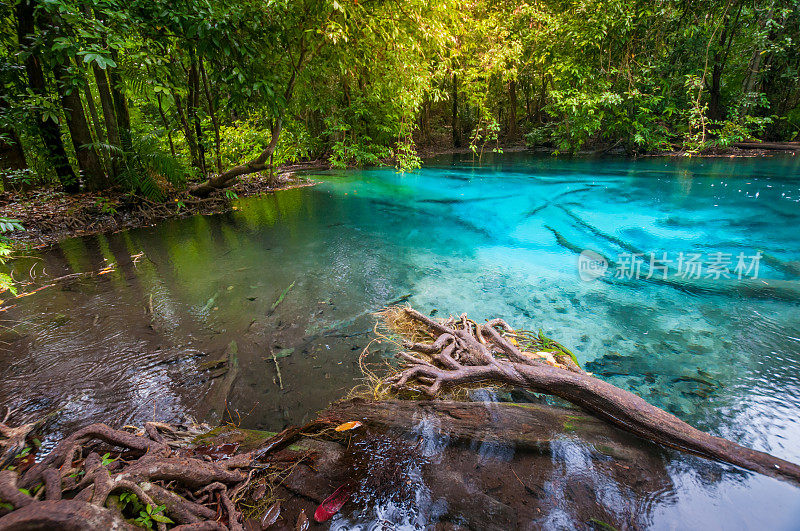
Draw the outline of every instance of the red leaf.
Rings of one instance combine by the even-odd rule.
[[[348,500],[352,493],[352,486],[349,482],[339,487],[327,498],[323,502],[316,510],[314,514],[314,518],[318,523],[322,523],[328,520],[339,511]]]

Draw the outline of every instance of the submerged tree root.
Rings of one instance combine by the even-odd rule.
[[[674,416],[650,404],[640,397],[589,375],[561,356],[558,363],[549,363],[542,357],[520,350],[512,340],[516,334],[508,324],[499,319],[480,325],[462,316],[460,321],[452,319],[446,322],[435,321],[412,309],[395,307],[386,310],[380,315],[387,327],[405,337],[417,340],[427,336],[434,341],[418,342],[406,341],[403,346],[414,353],[402,352],[397,355],[404,363],[404,370],[389,378],[395,389],[416,389],[432,397],[444,389],[479,382],[500,384],[523,388],[560,397],[634,434],[666,446],[736,465],[758,473],[800,484],[800,466],[698,430]]]
[[[0,470],[0,500],[14,508],[0,519],[0,531],[10,529],[121,529],[134,528],[127,520],[137,515],[123,514],[119,494],[134,495],[140,505],[152,513],[150,523],[161,530],[167,529],[167,523],[178,524],[174,529],[220,529],[243,530],[242,515],[235,502],[238,493],[248,485],[255,470],[265,467],[271,453],[286,447],[308,430],[321,427],[320,421],[303,427],[287,430],[266,441],[263,447],[222,460],[214,461],[183,449],[173,449],[174,429],[167,425],[148,422],[141,433],[113,429],[104,424],[94,424],[81,429],[64,439],[43,459],[26,470],[21,476],[14,470]],[[25,432],[27,426],[13,430],[3,422],[0,431],[18,446],[17,434]],[[115,459],[100,455],[99,445],[114,449]]]

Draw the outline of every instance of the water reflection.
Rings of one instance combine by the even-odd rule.
[[[55,428],[64,429],[95,420],[129,423],[178,420],[185,415],[270,429],[304,421],[358,383],[357,359],[375,322],[369,313],[401,298],[428,312],[466,311],[476,318],[504,316],[515,325],[542,331],[574,349],[582,363],[612,383],[636,392],[697,426],[794,461],[800,461],[800,325],[796,223],[800,222],[800,170],[794,158],[762,160],[572,160],[508,156],[479,165],[460,159],[439,159],[418,173],[402,175],[386,169],[328,174],[320,186],[240,201],[235,213],[164,222],[156,227],[64,241],[50,252],[13,263],[15,277],[64,275],[118,264],[115,273],[60,284],[19,300],[3,317],[18,324],[2,334],[0,400],[31,418],[60,408]],[[412,435],[427,463],[419,474],[457,454],[461,464],[418,485],[429,514],[449,514],[472,507],[466,500],[514,485],[513,513],[539,526],[586,525],[594,518],[621,526],[681,526],[691,512],[707,528],[720,510],[737,516],[723,521],[791,527],[785,515],[798,513],[800,502],[795,488],[658,449],[606,462],[580,436],[558,439],[534,457],[521,459],[520,448],[494,436],[459,441],[459,451],[433,418],[421,418]],[[633,281],[580,282],[571,248],[592,248],[610,257],[633,250],[720,252],[764,251],[761,275],[780,287],[715,284],[711,290],[644,279]],[[209,364],[229,355],[234,342],[238,373],[208,370]],[[506,510],[486,500],[502,523]],[[575,499],[598,510],[570,508]],[[635,463],[638,469],[612,468],[618,462]]]

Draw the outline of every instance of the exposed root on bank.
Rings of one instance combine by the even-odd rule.
[[[187,435],[166,424],[148,423],[138,433],[114,429],[104,424],[94,424],[81,429],[64,439],[37,464],[28,463],[28,468],[20,474],[21,465],[0,471],[0,500],[12,508],[0,520],[0,530],[26,528],[93,529],[130,528],[132,519],[139,517],[162,531],[177,523],[176,529],[219,529],[244,530],[242,514],[236,503],[240,493],[248,487],[256,474],[269,468],[272,455],[308,432],[328,428],[328,423],[316,421],[305,426],[287,429],[268,440],[258,449],[216,460],[205,454],[197,454],[185,448],[180,438]],[[2,422],[0,428],[9,452],[26,444],[25,439],[34,424],[12,428]]]
[[[445,321],[434,320],[410,308],[391,307],[378,314],[387,329],[404,337],[404,349],[397,354],[403,364],[402,371],[387,378],[395,390],[414,389],[433,398],[445,390],[478,383],[512,386],[558,396],[632,433],[663,445],[736,465],[755,472],[800,484],[800,466],[765,453],[747,448],[728,440],[699,431],[676,417],[650,404],[640,397],[596,378],[580,369],[569,351],[540,334],[515,330],[500,318],[480,324],[462,315],[459,319],[451,318]]]

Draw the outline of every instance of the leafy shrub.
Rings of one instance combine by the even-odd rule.
[[[118,175],[118,180],[126,189],[135,193],[140,193],[151,200],[163,200],[170,188],[181,186],[185,183],[189,170],[180,160],[165,151],[157,138],[150,136],[133,138],[133,152],[124,154],[124,168]]]

